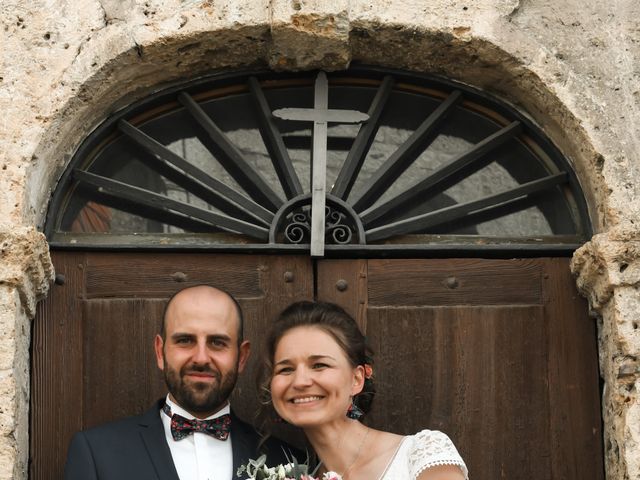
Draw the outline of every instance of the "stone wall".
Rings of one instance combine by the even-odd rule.
[[[321,68],[332,71],[359,62],[440,74],[489,91],[528,113],[570,160],[587,197],[596,237],[575,254],[573,268],[600,324],[600,364],[606,384],[604,399],[607,473],[609,479],[640,479],[640,407],[637,396],[640,340],[638,332],[640,190],[638,153],[640,149],[640,4],[634,0],[603,2],[592,0],[370,0],[101,0],[4,0],[0,5],[2,64],[0,71],[0,221],[0,355],[0,478],[26,478],[28,415],[28,318],[33,316],[35,300],[45,294],[52,273],[43,238],[34,230],[42,227],[50,192],[80,141],[111,112],[177,79],[190,78],[218,69],[265,65],[277,70]]]
[[[0,401],[2,406],[0,410],[0,479],[27,478],[29,407],[29,374],[30,320],[35,314],[36,301],[44,297],[53,274],[47,246],[44,236],[32,227],[24,227],[0,224]]]

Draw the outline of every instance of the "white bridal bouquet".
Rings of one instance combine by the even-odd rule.
[[[284,465],[281,464],[273,467],[269,467],[265,464],[267,455],[263,455],[255,460],[249,460],[249,463],[240,467],[237,472],[237,476],[242,476],[245,472],[252,480],[342,480],[341,476],[334,472],[323,473],[322,477],[315,477],[313,472],[308,474],[308,465],[298,463],[294,456],[291,462]]]

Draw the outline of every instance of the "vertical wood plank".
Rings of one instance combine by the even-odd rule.
[[[159,398],[167,394],[162,376],[156,364],[153,344],[155,336],[160,330],[162,316],[165,300],[115,299],[95,299],[83,303],[83,348],[85,368],[84,383],[83,429],[131,415],[143,413]]]
[[[548,361],[550,402],[553,406],[549,420],[552,426],[550,439],[553,462],[552,478],[604,480],[604,474],[598,363],[597,338],[595,321],[589,317],[586,300],[579,296],[569,269],[569,259],[544,259],[545,273],[544,278],[545,318],[547,322],[549,353]]]
[[[69,442],[73,434],[82,427],[83,398],[82,393],[83,365],[82,351],[81,308],[84,280],[85,255],[81,253],[62,253],[52,252],[52,259],[56,272],[65,276],[65,284],[52,286],[47,298],[38,304],[36,316],[33,322],[31,362],[30,478],[34,480],[57,479],[61,478]]]

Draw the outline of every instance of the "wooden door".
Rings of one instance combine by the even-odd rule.
[[[453,439],[468,464],[473,480],[516,479],[602,480],[603,475],[595,327],[571,280],[567,259],[491,260],[320,260],[314,265],[308,257],[255,255],[54,253],[55,270],[66,277],[64,285],[53,287],[48,299],[41,304],[34,324],[32,362],[31,479],[60,479],[68,442],[74,431],[145,410],[166,391],[154,362],[152,343],[166,299],[181,287],[203,283],[221,285],[237,296],[246,313],[246,335],[257,346],[270,318],[294,300],[315,298],[339,303],[355,316],[376,353],[375,378],[378,389],[370,424],[400,433],[412,433],[423,428],[442,429]],[[252,368],[243,375],[233,398],[234,409],[250,421],[256,408]]]
[[[443,430],[453,439],[468,466],[473,480],[559,480],[600,480],[604,478],[596,335],[595,323],[588,317],[586,302],[578,296],[569,269],[569,259],[497,260],[473,259],[441,260],[385,260],[321,261],[318,266],[318,297],[341,304],[357,318],[375,352],[374,378],[377,391],[370,420],[371,425],[407,435],[425,428]]]

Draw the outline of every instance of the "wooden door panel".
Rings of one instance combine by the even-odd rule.
[[[543,268],[538,259],[493,260],[481,259],[433,259],[427,260],[400,259],[396,260],[369,260],[368,265],[368,301],[370,306],[383,305],[447,305],[542,304],[541,283]]]
[[[366,292],[356,288],[351,295],[334,291],[336,281],[349,275],[337,261],[318,262],[318,296],[340,304],[352,313],[356,312],[376,355],[375,378],[378,391],[370,419],[373,425],[401,433],[411,433],[424,428],[441,429],[451,436],[466,460],[474,480],[492,480],[497,478],[547,480],[560,478],[574,480],[599,480],[604,479],[595,324],[588,318],[586,302],[578,296],[570,272],[568,259],[525,259],[503,260],[467,259],[403,260],[367,260],[365,266],[357,262],[357,270],[366,276]],[[364,314],[353,305],[367,306]]]
[[[237,297],[245,315],[245,337],[252,342],[252,359],[246,371],[241,375],[232,399],[234,410],[248,421],[253,420],[257,407],[254,377],[265,329],[274,316],[293,301],[313,298],[313,271],[311,262],[307,257],[192,254],[165,254],[161,256],[130,253],[53,253],[53,261],[57,271],[68,277],[64,285],[54,287],[48,299],[41,304],[34,326],[31,452],[31,479],[61,479],[68,443],[76,431],[115,419],[142,412],[166,392],[163,379],[156,365],[153,349],[154,337],[160,328],[163,309],[169,296],[184,287],[206,283],[224,288]]]
[[[160,329],[165,300],[133,299],[93,299],[83,302],[83,336],[85,371],[83,384],[83,429],[94,426],[116,419],[145,412],[151,404],[166,392],[163,379],[156,365],[153,343],[153,339]]]
[[[86,256],[86,298],[134,297],[147,298],[167,298],[180,288],[198,284],[228,285],[239,298],[262,296],[263,275],[271,261],[267,257],[244,255],[207,255],[171,253],[165,253],[161,255],[140,255],[123,253],[103,254],[94,253]]]
[[[376,353],[376,385],[378,390],[371,418],[372,425],[408,435],[425,428],[444,431],[454,440],[475,478],[485,479],[502,478],[544,478],[545,472],[549,472],[549,443],[540,439],[548,439],[549,406],[546,379],[546,361],[545,336],[542,306],[526,306],[510,308],[457,306],[449,308],[369,308],[367,337]]]

